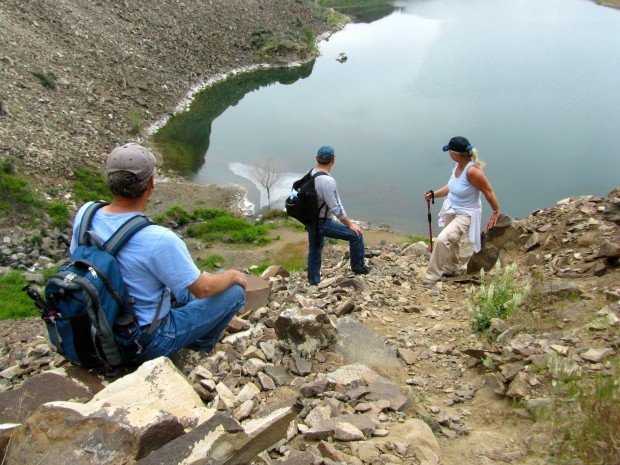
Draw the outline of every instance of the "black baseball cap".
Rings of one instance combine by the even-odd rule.
[[[468,140],[464,137],[461,136],[457,136],[450,139],[448,145],[444,146],[443,149],[444,152],[451,151],[462,153],[469,152],[473,148]]]

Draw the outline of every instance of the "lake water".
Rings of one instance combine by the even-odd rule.
[[[252,203],[261,204],[261,195],[249,178],[247,166],[268,155],[277,159],[289,173],[275,195],[282,197],[289,192],[291,180],[313,166],[317,147],[331,144],[336,151],[335,175],[348,216],[376,224],[387,223],[409,233],[424,234],[427,229],[425,190],[446,184],[452,163],[441,149],[453,135],[465,135],[478,149],[504,212],[518,218],[570,195],[605,194],[620,183],[620,11],[600,6],[589,0],[416,0],[396,2],[392,13],[373,22],[350,24],[320,45],[321,56],[313,62],[296,68],[256,71],[222,81],[200,94],[189,110],[174,117],[153,138],[165,156],[165,166],[179,170],[196,183],[243,184]],[[335,60],[342,51],[349,57],[343,64]]]

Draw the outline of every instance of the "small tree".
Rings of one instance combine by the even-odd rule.
[[[278,181],[282,179],[284,172],[282,165],[280,165],[270,154],[260,159],[255,166],[251,167],[252,176],[256,182],[258,182],[262,187],[266,189],[268,200],[268,209],[271,209],[271,190]]]

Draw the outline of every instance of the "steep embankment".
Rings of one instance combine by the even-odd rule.
[[[328,29],[323,11],[311,1],[277,0],[216,0],[193,2],[157,1],[84,2],[77,0],[47,0],[34,2],[3,2],[0,11],[0,57],[1,63],[0,98],[5,115],[0,118],[0,155],[14,157],[21,174],[48,186],[71,177],[73,168],[87,166],[99,168],[103,158],[113,146],[135,138],[141,128],[169,113],[193,85],[218,74],[255,63],[257,50],[252,41],[252,32],[285,33],[301,38],[308,30],[315,35]]]

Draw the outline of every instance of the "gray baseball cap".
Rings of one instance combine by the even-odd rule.
[[[144,147],[136,143],[129,143],[115,148],[108,156],[105,169],[106,176],[114,172],[126,171],[135,174],[140,182],[144,181],[153,175],[155,171],[155,158],[151,151]]]

